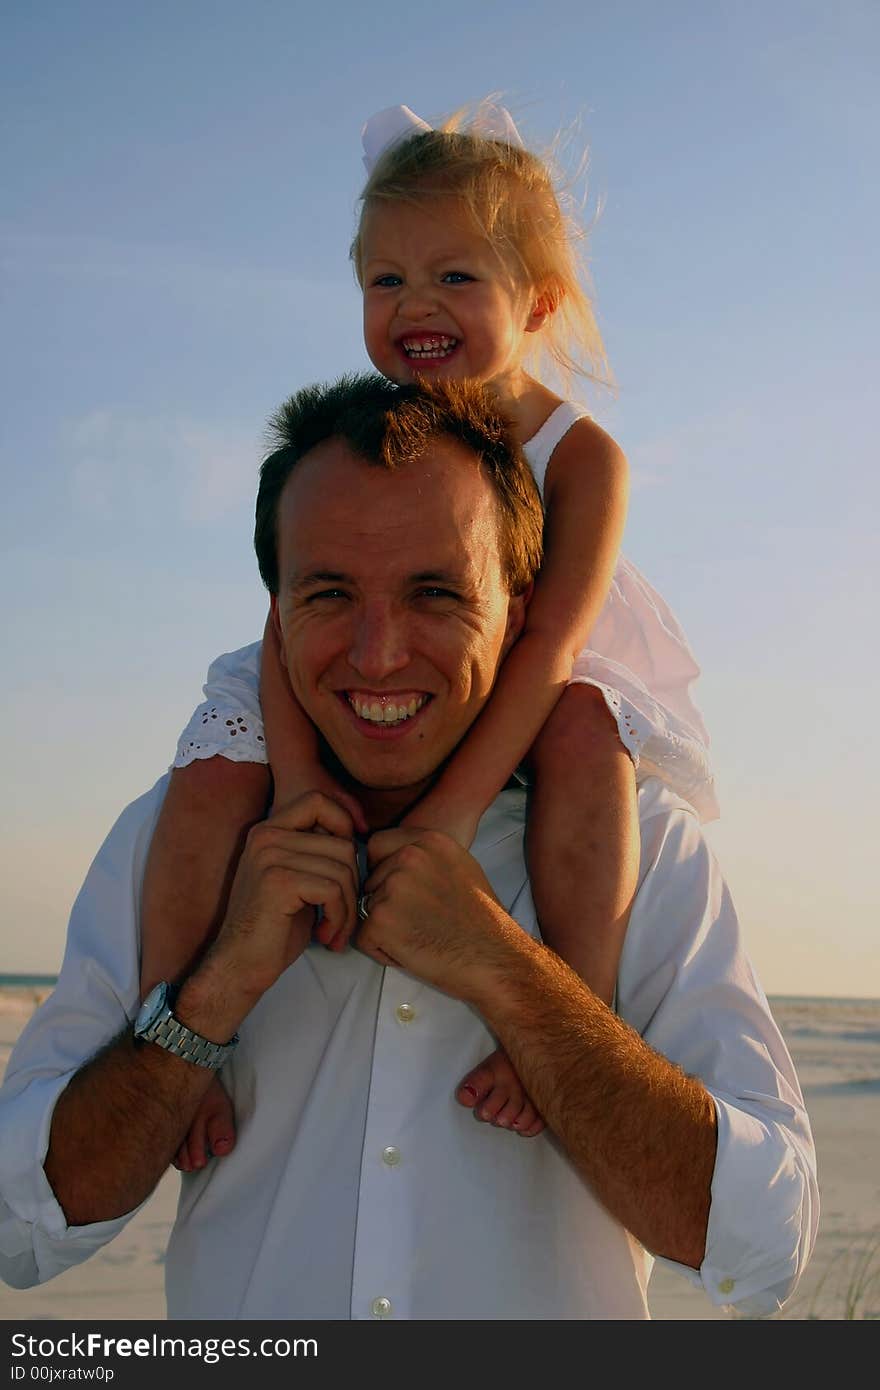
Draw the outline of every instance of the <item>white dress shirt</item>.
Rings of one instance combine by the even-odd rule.
[[[393,968],[384,969],[351,948],[341,956],[314,945],[266,993],[242,1025],[240,1045],[221,1074],[235,1105],[239,1139],[233,1153],[184,1178],[166,1266],[169,1317],[200,1319],[645,1319],[651,1256],[603,1209],[548,1132],[529,1141],[477,1121],[454,1100],[454,1087],[494,1044],[482,1021],[469,1007]],[[795,1071],[743,949],[733,904],[692,811],[654,780],[641,786],[642,867],[619,972],[618,1012],[656,1049],[705,1082],[716,1102],[719,1134],[705,1259],[700,1272],[677,1267],[715,1303],[753,1314],[774,1311],[792,1293],[812,1249],[819,1210],[813,1143]],[[75,1070],[134,1017],[138,1007],[138,899],[146,854],[165,784],[164,779],[123,813],[99,853],[73,909],[67,951],[57,988],[21,1034],[0,1093],[0,1274],[17,1287],[44,1281],[83,1259],[121,1230],[128,1218],[69,1228],[42,1170],[54,1103]],[[473,849],[498,896],[526,931],[538,934],[523,858],[524,796],[507,790],[486,813]]]

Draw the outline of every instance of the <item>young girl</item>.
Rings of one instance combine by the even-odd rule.
[[[673,614],[635,568],[619,555],[627,502],[626,462],[618,447],[581,406],[564,401],[533,374],[532,360],[543,352],[564,371],[601,376],[605,355],[577,262],[575,228],[565,219],[546,164],[524,148],[509,116],[480,113],[474,126],[433,130],[403,106],[379,113],[363,128],[368,176],[351,257],[363,292],[365,348],[377,369],[394,381],[476,378],[492,387],[520,440],[546,500],[545,560],[529,607],[526,629],[506,660],[490,702],[433,788],[408,814],[404,823],[446,831],[468,848],[481,816],[517,766],[525,761],[531,777],[527,838],[529,872],[543,937],[609,1005],[613,1002],[616,972],[640,861],[635,775],[659,775],[706,819],[717,815],[704,726],[688,692],[699,671]],[[213,663],[202,704],[183,734],[145,877],[142,987],[184,975],[220,922],[238,851],[248,827],[266,814],[270,793],[267,747],[276,806],[316,787],[344,802],[360,835],[368,832],[359,806],[320,765],[314,731],[293,699],[269,623],[262,644]],[[480,1117],[529,1138],[544,1127],[505,1055],[497,1050],[463,1080],[456,1095]],[[216,1080],[177,1158],[182,1169],[197,1168],[235,1144],[230,1100]],[[318,929],[323,944],[344,950],[348,936],[331,941]],[[378,701],[362,718],[385,717]]]

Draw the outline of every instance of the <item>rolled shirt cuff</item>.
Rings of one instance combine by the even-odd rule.
[[[734,1100],[713,1094],[718,1124],[718,1141],[704,1262],[698,1271],[665,1258],[659,1262],[685,1276],[692,1285],[703,1289],[714,1305],[731,1307],[739,1314],[756,1318],[777,1312],[794,1289],[812,1251],[818,1220],[817,1188],[812,1163],[797,1141],[798,1115],[782,1100],[768,1102],[779,1109],[781,1130],[743,1109],[749,1098]],[[766,1112],[768,1096],[753,1098]]]

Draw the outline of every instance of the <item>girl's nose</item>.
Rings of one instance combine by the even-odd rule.
[[[348,655],[349,664],[365,679],[378,682],[404,668],[410,662],[403,617],[396,616],[385,605],[374,608],[364,608],[357,616]]]
[[[400,316],[412,322],[420,322],[438,312],[437,298],[426,288],[407,286],[402,294],[399,306]]]

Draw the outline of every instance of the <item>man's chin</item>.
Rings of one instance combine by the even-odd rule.
[[[336,750],[321,736],[320,743],[322,761],[333,776],[357,798],[365,802],[374,797],[384,800],[399,800],[402,809],[418,800],[436,779],[442,768],[409,768],[390,765],[389,760],[372,751],[358,757],[347,748]]]

